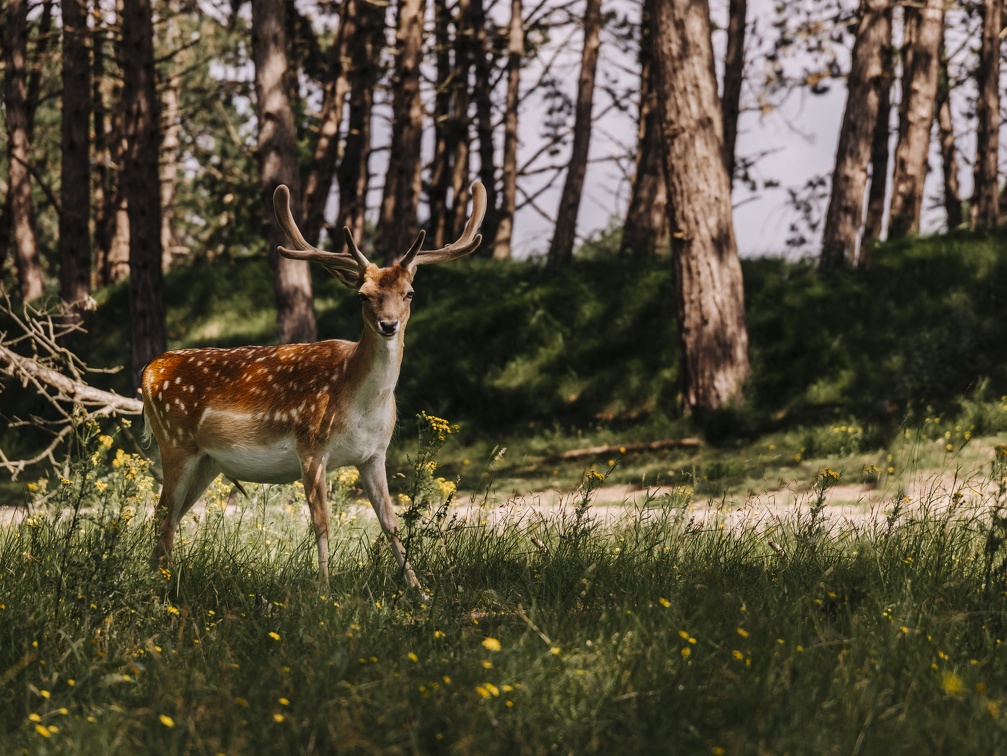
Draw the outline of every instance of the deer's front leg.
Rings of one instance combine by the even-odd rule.
[[[329,515],[326,494],[326,459],[324,455],[307,454],[301,457],[302,475],[303,483],[315,534],[318,551],[319,576],[323,586],[327,588],[329,583],[328,567],[329,555],[328,537],[329,533]]]
[[[405,549],[398,535],[398,525],[387,483],[385,455],[381,454],[358,466],[362,483],[383,530],[390,542],[395,556],[409,586],[422,590],[421,586],[407,558]]]

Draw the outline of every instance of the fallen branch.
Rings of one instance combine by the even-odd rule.
[[[699,448],[702,444],[700,439],[692,437],[677,439],[667,439],[651,442],[642,442],[626,444],[617,444],[591,447],[571,450],[551,455],[542,459],[542,464],[580,459],[593,456],[607,456],[663,450],[673,448]]]

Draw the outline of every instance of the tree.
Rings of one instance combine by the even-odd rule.
[[[82,0],[63,0],[61,5],[63,24],[62,98],[63,102],[61,125],[61,210],[59,228],[60,298],[73,307],[79,318],[80,305],[90,294],[91,252],[89,227],[90,211],[90,56],[87,42],[86,3]]]
[[[548,266],[559,267],[568,264],[572,258],[577,219],[586,171],[590,144],[595,80],[600,47],[600,32],[602,23],[601,0],[586,0],[583,25],[584,39],[576,102],[572,149],[555,225],[553,237],[548,252]]]
[[[658,89],[664,141],[664,163],[668,186],[677,318],[682,351],[683,403],[686,412],[715,409],[741,400],[743,383],[749,371],[748,346],[741,270],[734,233],[730,197],[730,182],[723,159],[723,128],[712,54],[709,8],[706,0],[661,0],[655,7],[655,51]]]
[[[947,57],[942,43],[939,58],[937,101],[937,117],[939,142],[942,159],[944,198],[948,229],[954,229],[961,225],[963,220],[959,187],[953,120],[950,105],[950,86]]]
[[[863,215],[864,196],[867,185],[874,132],[877,125],[879,104],[883,93],[885,42],[891,36],[888,0],[861,0],[860,17],[848,80],[848,98],[838,144],[830,200],[826,216],[820,262],[822,269],[832,270],[854,259]]]
[[[983,0],[981,13],[983,18],[982,39],[979,64],[976,77],[979,91],[977,113],[978,120],[977,149],[974,176],[974,192],[971,205],[970,220],[973,226],[995,226],[998,221],[998,163],[1000,112],[999,86],[1000,78],[1000,30],[1003,22],[1004,0]]]
[[[21,298],[26,302],[42,297],[45,287],[35,231],[30,168],[30,143],[27,104],[26,77],[27,23],[27,0],[9,0],[7,8],[5,63],[5,103],[8,137],[7,158],[8,156],[11,236],[14,246]]]
[[[499,218],[497,206],[495,155],[495,141],[492,100],[494,85],[492,79],[494,61],[488,38],[486,13],[483,0],[470,0],[472,19],[472,60],[474,72],[473,96],[476,110],[476,131],[479,143],[479,178],[486,189],[488,206],[482,228],[484,240],[482,255],[491,255],[494,248]],[[457,231],[463,223],[464,213],[459,212],[453,233]]]
[[[358,33],[352,48],[349,70],[349,111],[344,152],[337,169],[340,203],[336,228],[348,226],[356,239],[362,238],[369,180],[368,166],[371,147],[371,117],[375,85],[381,73],[379,61],[385,26],[385,6],[366,0],[358,0]]]
[[[396,70],[393,85],[393,115],[391,144],[379,222],[374,243],[379,256],[389,264],[410,246],[412,240],[411,235],[417,225],[417,209],[422,188],[421,171],[421,150],[423,107],[420,95],[420,68],[423,50],[423,23],[426,0],[400,0],[398,8],[398,28],[396,34]]]
[[[664,246],[668,239],[668,208],[658,96],[655,84],[653,23],[656,0],[646,0],[643,6],[639,58],[641,75],[638,126],[638,145],[634,179],[620,246],[620,255],[630,255],[642,259],[654,256],[659,248]]]
[[[252,0],[252,49],[255,72],[256,110],[259,124],[258,139],[260,174],[261,206],[264,218],[268,218],[268,252],[273,275],[280,343],[310,342],[316,340],[316,328],[310,272],[306,261],[291,260],[280,256],[277,249],[287,238],[276,222],[272,209],[272,195],[279,184],[288,185],[295,214],[300,210],[300,182],[298,173],[294,119],[288,92],[290,87],[284,0]]]
[[[895,152],[889,230],[889,238],[899,238],[918,232],[921,212],[931,130],[936,111],[939,50],[943,36],[944,0],[925,0],[921,7],[905,6],[905,42],[903,55],[902,98],[900,109],[899,135]]]
[[[122,59],[126,149],[123,181],[125,193],[128,198],[130,291],[130,312],[133,386],[139,387],[142,370],[148,362],[166,350],[165,319],[163,297],[163,275],[161,265],[161,215],[158,156],[159,152],[159,111],[155,80],[151,0],[124,0],[122,17]]]
[[[744,74],[747,0],[730,0],[728,21],[723,92],[721,100],[722,115],[724,124],[724,158],[729,177],[733,179],[735,171],[737,137],[741,90]]]
[[[305,183],[302,229],[306,240],[313,244],[317,244],[324,221],[324,210],[331,188],[336,169],[340,129],[349,86],[349,78],[346,63],[349,57],[349,45],[357,36],[358,0],[343,0],[338,30],[330,50],[327,76],[323,88],[323,99],[314,154]]]
[[[493,247],[493,259],[510,259],[512,254],[512,239],[517,189],[518,110],[520,99],[520,74],[524,51],[524,40],[522,0],[512,0],[510,21],[508,29],[507,85],[504,118],[504,137],[502,171],[502,189],[499,216]]]
[[[883,42],[882,59],[882,77],[880,83],[878,102],[878,112],[873,135],[871,153],[871,177],[866,212],[863,242],[858,260],[858,267],[865,268],[870,266],[873,242],[881,238],[887,190],[891,109],[891,89],[894,76],[894,66],[892,42],[892,10],[890,6],[886,11],[888,18],[888,34]]]

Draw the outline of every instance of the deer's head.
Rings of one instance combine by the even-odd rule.
[[[413,292],[412,284],[418,265],[448,261],[468,255],[480,245],[482,237],[477,232],[486,211],[486,194],[484,186],[476,181],[472,186],[473,209],[460,238],[447,246],[432,250],[422,250],[425,232],[421,230],[410,248],[388,267],[380,267],[370,262],[357,245],[348,227],[343,228],[347,251],[333,252],[319,249],[307,243],[295,224],[289,205],[289,189],[283,184],[274,191],[274,209],[278,223],[293,244],[293,248],[279,247],[280,253],[287,258],[317,262],[331,272],[344,285],[355,290],[362,303],[362,313],[366,326],[382,338],[391,339],[402,332],[408,320]]]

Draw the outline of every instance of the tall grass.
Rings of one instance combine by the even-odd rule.
[[[302,494],[296,486],[252,489],[252,501],[228,507],[226,486],[210,489],[205,507],[183,521],[173,568],[152,574],[147,564],[155,536],[150,511],[152,485],[141,461],[120,451],[94,428],[81,428],[79,457],[68,478],[34,486],[28,516],[0,529],[0,751],[51,752],[261,753],[376,751],[423,752],[653,752],[654,748],[692,753],[819,752],[855,753],[996,752],[1005,750],[1007,606],[1004,555],[1005,450],[999,450],[984,480],[945,492],[935,485],[918,501],[894,497],[887,511],[857,524],[832,521],[827,507],[835,475],[823,470],[802,506],[786,517],[751,517],[731,526],[691,508],[691,496],[678,491],[628,509],[621,520],[601,520],[591,501],[606,473],[588,472],[562,511],[546,512],[492,492],[460,504],[448,482],[435,476],[441,425],[427,424],[405,495],[404,537],[430,599],[402,591],[403,582],[377,528],[357,504],[352,474],[330,479],[335,506],[331,586],[320,589]]]

